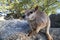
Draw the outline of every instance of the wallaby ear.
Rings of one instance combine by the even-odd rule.
[[[35,9],[36,12],[38,10],[38,6],[36,6]]]

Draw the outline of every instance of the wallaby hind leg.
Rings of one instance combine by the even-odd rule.
[[[47,24],[46,30],[46,34],[48,38],[48,40],[53,40],[53,39],[49,32],[50,24],[50,20]]]

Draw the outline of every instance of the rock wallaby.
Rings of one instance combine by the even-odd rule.
[[[50,20],[46,13],[45,13],[41,11],[40,12],[37,5],[35,8],[30,10],[30,9],[25,11],[25,17],[27,21],[28,21],[31,28],[31,32],[30,30],[28,37],[29,36],[36,34],[40,31],[42,30],[40,29],[45,29],[45,32],[47,36],[48,40],[53,40],[53,39],[49,33],[50,24]]]

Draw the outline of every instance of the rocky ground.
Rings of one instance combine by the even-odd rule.
[[[1,21],[0,22],[0,40],[47,40],[47,38],[45,34],[46,33],[40,32],[35,36],[31,38],[27,36],[28,32],[29,32],[30,28],[27,21],[15,19],[13,20]],[[50,33],[52,36],[54,40],[60,40],[60,28],[50,28]]]

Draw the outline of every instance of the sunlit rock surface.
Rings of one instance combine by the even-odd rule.
[[[47,40],[47,38],[45,34],[46,33],[40,32],[35,36],[31,37],[29,37],[27,36],[29,31],[30,30],[31,30],[27,21],[15,19],[13,20],[1,21],[0,22],[0,40]],[[50,34],[53,36],[54,40],[60,40],[60,30],[59,32],[60,28],[50,28]]]

